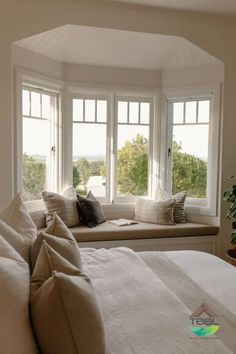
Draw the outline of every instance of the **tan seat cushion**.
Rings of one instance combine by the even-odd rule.
[[[217,235],[220,229],[216,226],[192,223],[178,224],[173,226],[171,225],[160,225],[148,223],[144,223],[140,222],[135,225],[125,226],[119,227],[108,222],[106,222],[91,229],[85,226],[81,226],[75,227],[70,229],[75,237],[76,241],[84,242],[95,241],[122,240],[143,239],[154,238],[175,237],[194,236]]]

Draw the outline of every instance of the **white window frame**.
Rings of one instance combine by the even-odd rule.
[[[215,216],[217,215],[218,185],[218,167],[219,145],[220,106],[220,91],[221,89],[220,84],[214,84],[210,86],[206,85],[202,86],[192,86],[177,88],[163,89],[165,110],[162,123],[163,128],[166,132],[166,140],[162,140],[162,164],[164,167],[165,173],[162,177],[162,188],[167,189],[171,185],[167,182],[170,175],[170,163],[168,163],[168,147],[171,139],[172,142],[172,131],[173,125],[170,119],[171,112],[168,112],[168,103],[172,102],[197,99],[197,100],[209,98],[211,99],[211,106],[209,127],[208,158],[207,185],[207,198],[187,198],[186,203],[186,209],[187,213],[192,214]]]
[[[114,147],[113,145],[114,157],[114,171],[115,175],[113,181],[114,185],[113,190],[114,191],[112,201],[114,203],[134,203],[136,196],[116,196],[117,188],[117,154],[118,150],[117,146],[118,130],[118,102],[121,101],[133,102],[146,103],[150,104],[149,136],[149,140],[148,147],[149,145],[148,158],[148,182],[147,195],[152,197],[153,193],[153,170],[154,166],[153,161],[153,136],[154,114],[154,110],[153,106],[154,106],[153,98],[143,97],[140,95],[135,96],[127,95],[122,95],[114,94],[115,106],[115,111],[114,120],[115,118],[114,126],[113,141]]]
[[[105,100],[107,103],[107,122],[101,123],[102,124],[106,125],[106,196],[97,198],[102,203],[106,203],[110,201],[111,197],[110,187],[111,179],[111,175],[109,166],[111,166],[111,145],[109,137],[110,137],[111,127],[111,121],[109,118],[111,115],[111,96],[107,94],[91,93],[92,92],[86,93],[82,92],[84,93],[71,93],[70,98],[71,113],[70,117],[71,117],[69,121],[71,122],[71,148],[73,149],[73,109],[72,107],[73,99],[80,99],[87,100],[85,99],[98,100]],[[72,170],[73,161],[73,157],[71,152],[71,169]],[[92,122],[90,124],[96,124],[99,122]],[[72,183],[72,177],[71,175],[71,185]],[[81,121],[79,124],[82,123]]]
[[[16,193],[22,191],[23,183],[23,144],[22,125],[23,121],[22,108],[22,92],[25,87],[31,88],[35,91],[39,91],[41,93],[50,94],[57,97],[57,105],[55,114],[57,115],[57,121],[51,123],[57,125],[57,129],[53,130],[55,146],[56,146],[56,157],[54,160],[54,164],[53,173],[55,177],[55,182],[52,188],[55,192],[59,192],[61,190],[62,180],[62,173],[61,175],[62,167],[62,127],[61,104],[61,91],[64,85],[62,81],[51,78],[22,69],[17,69],[15,79],[16,94],[15,107],[15,120],[16,122],[15,127],[16,143],[14,153],[15,165],[14,192]],[[29,201],[25,203],[28,209],[32,211],[42,209],[43,207],[43,202],[41,198],[40,200]]]
[[[132,92],[124,90],[117,90],[113,88],[86,88],[72,86],[68,85],[67,90],[67,94],[69,98],[67,109],[67,114],[70,118],[68,120],[71,127],[68,144],[70,145],[72,151],[72,127],[73,123],[72,110],[72,100],[77,98],[88,99],[106,99],[108,103],[107,116],[107,184],[106,182],[107,190],[107,194],[106,198],[98,198],[102,203],[113,204],[121,204],[134,203],[136,196],[128,196],[116,197],[116,169],[117,147],[117,127],[118,107],[117,102],[122,99],[123,100],[137,102],[150,102],[149,151],[151,155],[149,158],[148,194],[148,195],[154,197],[156,193],[156,188],[157,184],[156,179],[157,174],[156,169],[157,164],[153,161],[155,155],[155,162],[157,157],[158,151],[154,151],[153,146],[154,146],[153,139],[155,132],[156,123],[155,104],[157,100],[157,92],[142,92],[135,89]],[[68,177],[71,185],[72,181],[72,172]],[[72,154],[71,154],[69,163],[72,165]]]

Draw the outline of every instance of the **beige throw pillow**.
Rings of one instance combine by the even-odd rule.
[[[12,228],[26,239],[28,239],[30,243],[31,242],[35,239],[37,234],[37,230],[35,225],[28,212],[24,204],[21,193],[18,193],[8,205],[0,211],[0,219],[10,226]]]
[[[162,190],[159,190],[157,193],[157,198],[163,200],[167,200],[171,198],[175,200],[175,205],[173,213],[173,216],[175,223],[184,223],[186,222],[185,207],[185,201],[187,196],[187,192],[185,191],[180,192],[172,196],[167,192]]]
[[[159,200],[155,200],[139,197],[137,197],[135,207],[135,220],[143,222],[159,224],[167,225],[171,225],[175,224],[173,220],[173,212],[175,204],[175,200],[174,199],[164,200],[163,201]]]
[[[0,221],[0,235],[18,252],[28,264],[29,262],[29,251],[31,243],[28,239],[21,235],[13,229],[7,224],[1,220]]]
[[[82,265],[80,253],[78,245],[74,238],[73,234],[71,232],[63,222],[59,216],[54,213],[52,221],[44,232],[40,232],[38,236],[35,240],[31,247],[31,267],[33,271],[37,258],[41,247],[44,240],[62,256],[72,264],[78,268],[82,270]]]
[[[84,275],[72,265],[65,260],[45,243],[44,244],[38,258],[33,276],[32,275],[33,295],[31,298],[31,311],[34,329],[41,351],[45,354],[57,354],[61,353],[80,354],[105,354],[105,340],[103,323],[102,318],[92,285],[88,277]],[[36,291],[35,284],[35,279],[38,278],[43,284]],[[59,272],[53,271],[58,268]]]
[[[1,286],[0,293],[0,350],[1,354],[11,354],[15,353],[20,354],[34,354],[38,353],[37,347],[34,338],[29,318],[29,291],[30,281],[29,266],[7,241],[0,236],[0,282]]]
[[[69,262],[44,241],[43,242],[37,259],[33,273],[31,277],[31,297],[36,292],[47,279],[51,277],[53,271],[61,272],[72,275],[80,275],[81,271]]]
[[[54,213],[57,213],[66,225],[66,226],[71,227],[76,226],[80,224],[80,220],[78,211],[77,206],[77,201],[76,194],[72,186],[66,189],[62,196],[56,193],[45,191],[42,192],[42,196],[45,204],[46,210],[46,221],[48,226],[51,221]]]

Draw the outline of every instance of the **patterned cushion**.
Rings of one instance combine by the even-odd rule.
[[[162,190],[159,190],[156,197],[162,200],[166,200],[170,198],[171,198],[175,199],[176,203],[175,204],[173,215],[175,223],[185,223],[186,221],[185,210],[184,206],[187,194],[187,192],[186,191],[180,192],[172,196],[167,192]]]
[[[138,196],[136,200],[135,211],[135,220],[137,220],[143,222],[159,224],[168,225],[172,225],[174,224],[173,217],[173,212],[175,204],[175,200],[174,199],[162,200],[155,200],[139,197]]]
[[[76,194],[72,186],[68,187],[66,191],[65,190],[62,196],[56,193],[45,191],[42,192],[43,199],[45,204],[46,210],[47,211],[46,218],[47,225],[49,225],[53,218],[53,214],[55,213],[62,219],[66,226],[71,227],[76,226],[80,224],[80,220],[77,208],[77,201]]]

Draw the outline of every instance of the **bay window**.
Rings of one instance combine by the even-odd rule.
[[[188,212],[207,215],[216,215],[218,151],[219,145],[220,87],[176,90],[172,89],[163,90],[163,102],[160,90],[159,95],[148,93],[144,94],[121,91],[117,93],[107,89],[95,91],[88,89],[84,91],[75,88],[51,89],[37,82],[29,83],[22,80],[21,93],[22,100],[20,118],[20,149],[21,153],[18,177],[18,190],[23,188],[24,200],[29,201],[41,200],[41,193],[45,188],[59,193],[68,183],[72,183],[77,192],[85,196],[90,190],[102,203],[134,203],[136,196],[148,196],[155,197],[158,188],[165,189],[171,194],[186,190],[188,194],[186,204]],[[60,117],[60,101],[64,104]]]

